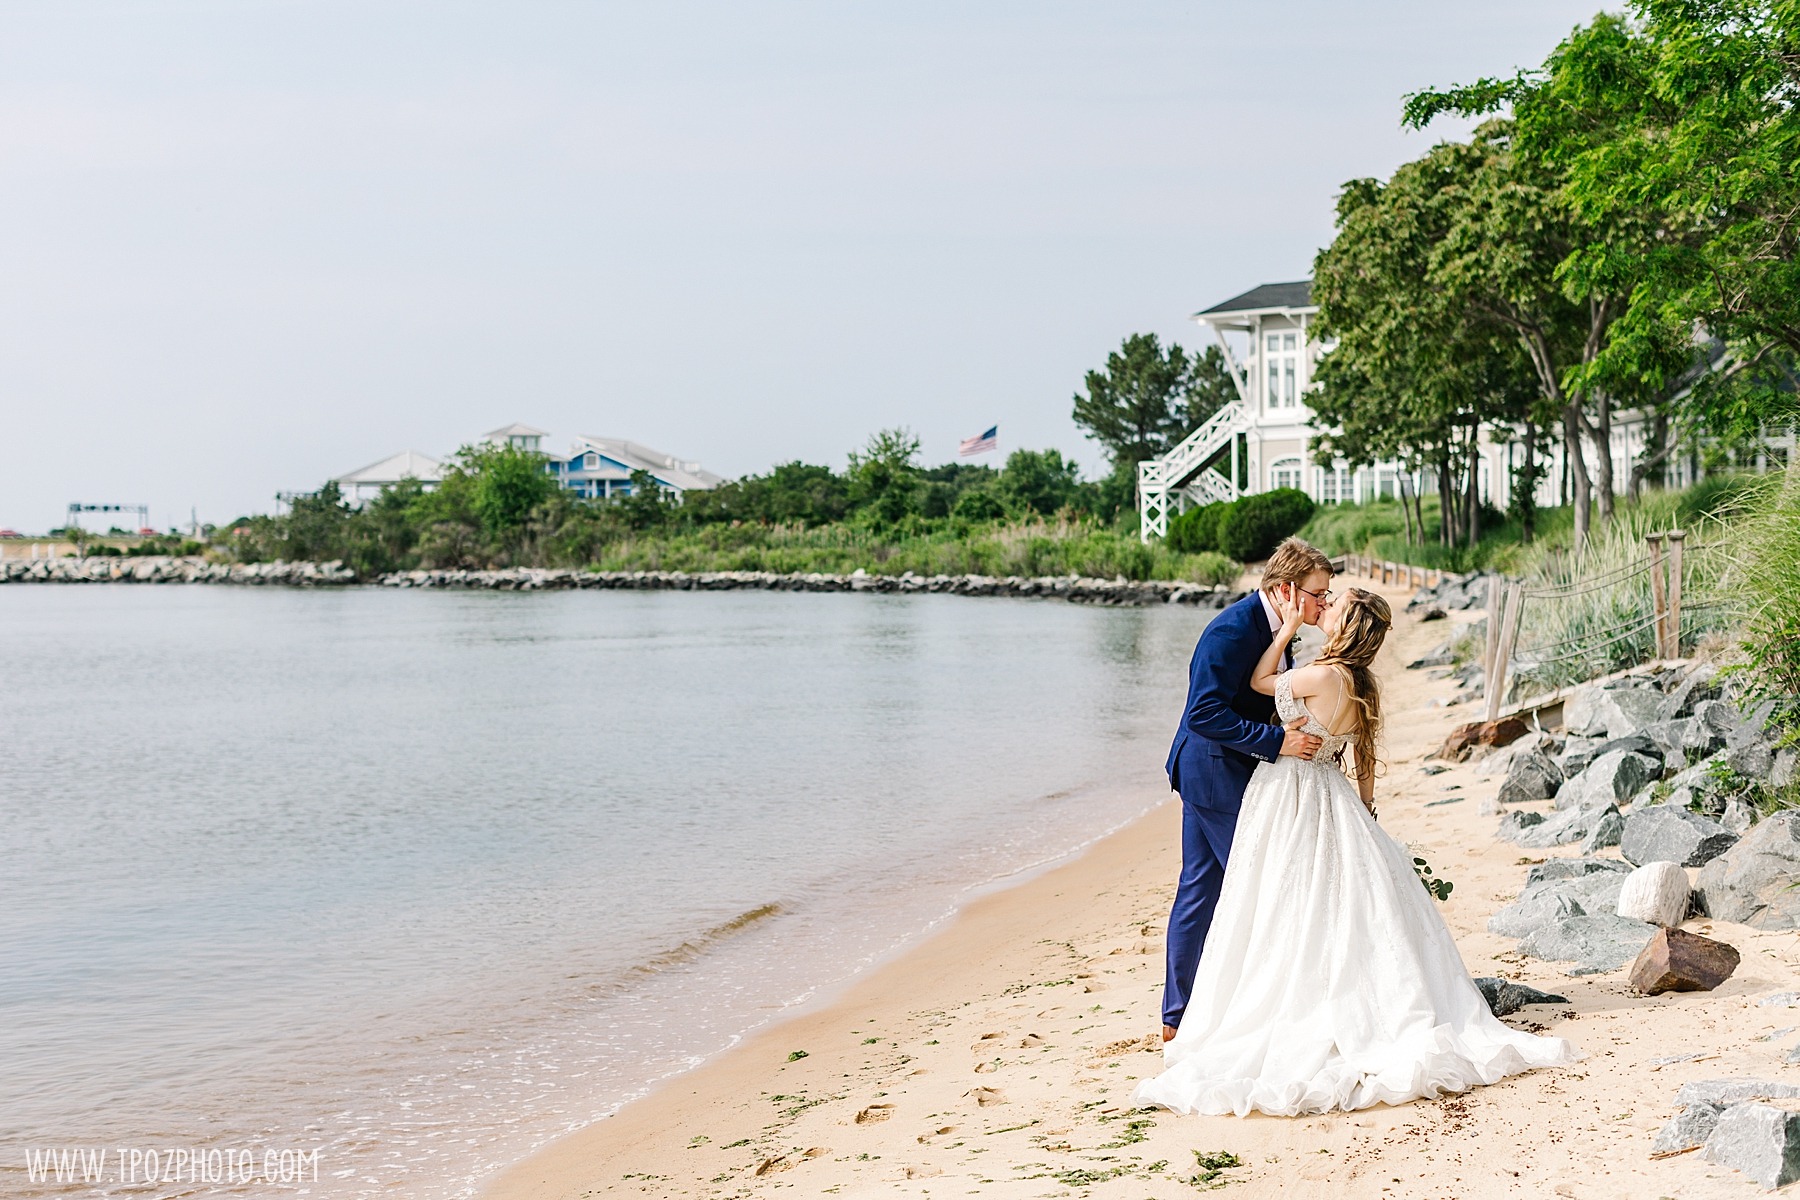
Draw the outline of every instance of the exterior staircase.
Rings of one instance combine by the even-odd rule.
[[[1241,490],[1236,486],[1237,457],[1234,451],[1238,435],[1249,428],[1249,415],[1242,401],[1227,404],[1162,457],[1139,463],[1140,538],[1144,542],[1167,535],[1169,517],[1191,505],[1238,499]],[[1227,474],[1212,468],[1226,458],[1230,460]]]

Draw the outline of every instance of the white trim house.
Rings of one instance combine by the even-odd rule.
[[[342,496],[353,506],[359,506],[388,487],[407,479],[417,479],[428,488],[436,486],[443,478],[443,465],[440,460],[413,450],[407,450],[335,478]]]
[[[1319,310],[1310,297],[1310,280],[1261,285],[1192,316],[1213,337],[1227,361],[1238,396],[1163,457],[1139,463],[1140,538],[1166,536],[1169,517],[1191,506],[1286,487],[1298,487],[1318,503],[1355,503],[1398,496],[1402,475],[1417,493],[1433,494],[1436,479],[1387,462],[1360,468],[1316,466],[1310,455],[1315,429],[1306,399],[1323,347],[1309,332]],[[1481,499],[1502,510],[1511,502],[1512,468],[1523,452],[1519,443],[1489,441],[1484,432],[1476,483]],[[1628,490],[1632,465],[1646,445],[1649,422],[1642,412],[1614,414],[1611,441],[1615,493]],[[1560,441],[1551,447],[1536,500],[1547,507],[1562,503],[1564,455]],[[1701,470],[1692,456],[1672,457],[1657,474],[1658,482],[1677,487],[1693,482]],[[1792,436],[1770,440],[1773,454],[1792,455]]]

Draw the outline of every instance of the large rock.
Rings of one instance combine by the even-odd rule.
[[[1495,833],[1499,839],[1515,843],[1530,830],[1545,823],[1546,819],[1544,814],[1523,810],[1512,810],[1503,816]]]
[[[1607,739],[1571,736],[1565,739],[1563,749],[1556,757],[1557,765],[1565,776],[1577,774],[1588,766],[1598,754],[1600,747],[1606,744]]]
[[[1757,779],[1766,779],[1772,774],[1775,760],[1774,747],[1765,741],[1751,740],[1727,750],[1727,761],[1732,770],[1745,777]]]
[[[1615,750],[1600,755],[1578,774],[1571,776],[1556,793],[1556,808],[1589,808],[1622,803],[1660,775],[1661,762],[1628,750]]]
[[[1519,950],[1530,956],[1553,961],[1575,961],[1589,972],[1602,972],[1617,969],[1634,960],[1656,931],[1656,926],[1609,914],[1568,917],[1530,934],[1520,942]]]
[[[1727,1107],[1751,1100],[1774,1099],[1789,1099],[1800,1097],[1800,1085],[1745,1077],[1695,1081],[1682,1085],[1678,1092],[1675,1103],[1679,1106],[1705,1102]]]
[[[1508,839],[1521,847],[1531,849],[1548,849],[1560,845],[1584,842],[1605,826],[1609,818],[1616,820],[1620,815],[1617,807],[1609,806],[1602,808],[1571,808],[1556,814]]]
[[[1639,733],[1620,742],[1637,742],[1642,748],[1642,752],[1653,754],[1665,764],[1682,765],[1687,759],[1686,741],[1694,722],[1690,719],[1657,722],[1647,726]]]
[[[1494,913],[1487,922],[1488,931],[1501,936],[1521,938],[1566,918],[1587,915],[1588,910],[1577,896],[1563,890],[1545,889],[1519,899]]]
[[[1534,988],[1497,977],[1481,977],[1474,980],[1495,1017],[1504,1017],[1518,1011],[1527,1005],[1549,1003],[1568,1003],[1566,997],[1541,991]]]
[[[1595,818],[1581,844],[1583,853],[1590,855],[1601,849],[1618,846],[1622,838],[1623,826],[1623,816],[1617,808],[1611,807],[1600,811],[1599,815]]]
[[[1684,808],[1664,804],[1633,811],[1625,820],[1620,846],[1622,857],[1635,865],[1661,861],[1672,862],[1682,866],[1702,866],[1729,850],[1738,840],[1737,836],[1717,823]]]
[[[1435,756],[1452,761],[1464,761],[1480,747],[1497,748],[1508,746],[1526,734],[1530,728],[1518,717],[1508,717],[1492,722],[1474,722],[1455,727]]]
[[[1800,812],[1784,812],[1758,822],[1741,840],[1706,865],[1698,879],[1698,888],[1705,911],[1715,918],[1763,929],[1788,929],[1800,927],[1800,889],[1793,886],[1800,877]]]
[[[1589,685],[1578,689],[1565,701],[1563,711],[1564,727],[1571,735],[1618,737],[1625,736],[1661,719],[1665,697],[1654,688],[1621,683],[1608,686]]]
[[[1738,730],[1745,722],[1734,704],[1718,699],[1710,699],[1702,702],[1695,707],[1693,714],[1694,718],[1702,722],[1719,736],[1728,738]]]
[[[1672,991],[1710,991],[1732,975],[1740,961],[1739,951],[1728,944],[1681,929],[1663,928],[1656,933],[1634,963],[1629,978],[1631,985],[1647,996]]]
[[[1726,745],[1726,735],[1713,725],[1698,716],[1678,723],[1682,731],[1682,741],[1680,747],[1685,761],[1694,761],[1722,752]]]
[[[1652,1157],[1667,1157],[1696,1149],[1704,1143],[1714,1130],[1719,1116],[1725,1110],[1722,1105],[1702,1101],[1684,1107],[1659,1132],[1652,1146]]]
[[[1569,917],[1613,912],[1627,877],[1623,873],[1607,871],[1528,883],[1517,900],[1494,914],[1488,921],[1488,931],[1504,936],[1522,937]]]
[[[1716,680],[1719,668],[1709,663],[1703,663],[1689,669],[1675,686],[1665,695],[1662,718],[1668,720],[1691,716],[1699,703],[1719,698],[1721,690]]]
[[[1546,799],[1554,796],[1564,781],[1564,774],[1553,759],[1542,753],[1514,754],[1498,794],[1498,802],[1504,805]]]
[[[1676,863],[1667,861],[1652,861],[1641,866],[1625,877],[1614,908],[1617,915],[1662,926],[1675,926],[1686,918],[1691,904],[1691,889],[1686,871]]]
[[[1712,1133],[1701,1148],[1700,1154],[1708,1160],[1741,1171],[1769,1190],[1800,1179],[1800,1114],[1762,1103],[1748,1102],[1727,1108],[1719,1117]]]
[[[1628,864],[1616,859],[1591,857],[1570,857],[1566,858],[1551,858],[1531,866],[1527,873],[1526,882],[1527,886],[1560,880],[1578,878],[1599,874],[1630,875],[1634,869]]]

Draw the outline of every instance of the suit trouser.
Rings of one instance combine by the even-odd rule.
[[[1162,1019],[1165,1025],[1178,1027],[1187,1006],[1198,965],[1217,904],[1238,819],[1238,813],[1199,807],[1183,800],[1183,864],[1169,920],[1166,943],[1166,971]]]

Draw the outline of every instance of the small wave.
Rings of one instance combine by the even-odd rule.
[[[787,908],[779,902],[772,901],[745,911],[630,968],[626,973],[628,980],[635,981],[693,961],[722,943],[768,920],[785,913]]]

